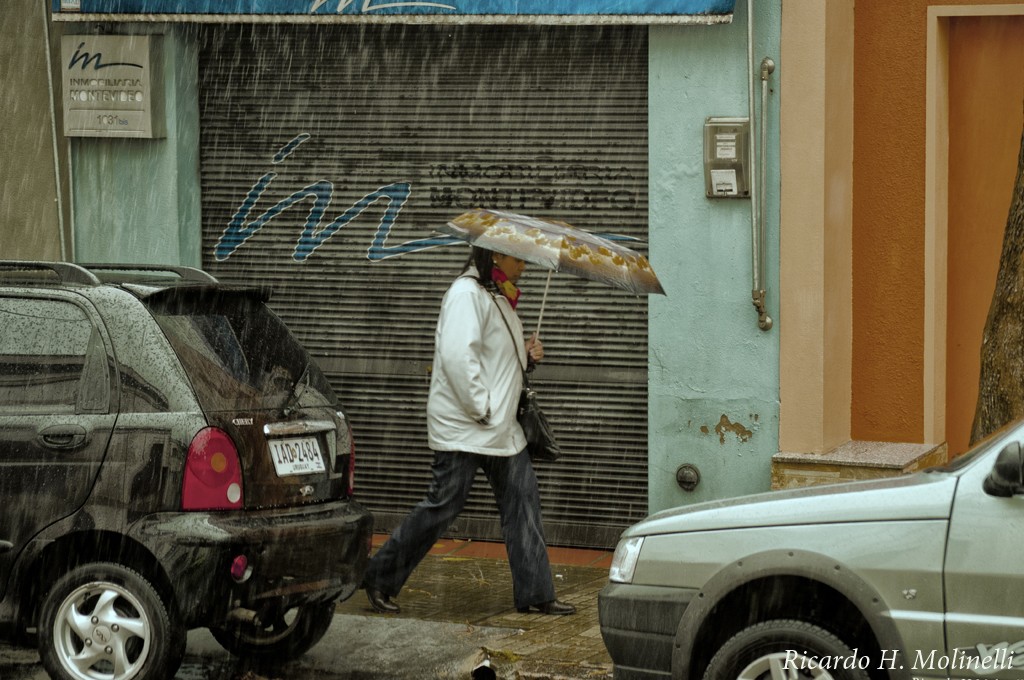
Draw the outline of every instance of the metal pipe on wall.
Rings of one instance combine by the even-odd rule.
[[[768,101],[768,79],[775,69],[775,63],[770,57],[764,57],[761,62],[760,72],[761,84],[761,106],[758,130],[760,147],[760,176],[758,201],[759,205],[758,214],[760,238],[759,243],[760,271],[763,279],[767,249],[766,244],[765,210],[766,168],[767,115]],[[764,284],[762,280],[759,290],[761,298],[761,305],[758,309],[759,313],[759,327],[763,330],[769,330],[773,325],[772,318],[766,315],[764,301]]]
[[[750,143],[751,221],[752,247],[752,302],[758,314],[758,327],[765,331],[772,329],[773,321],[766,311],[766,292],[763,280],[765,256],[765,229],[763,215],[765,175],[765,116],[767,100],[767,78],[775,67],[774,62],[766,57],[761,63],[762,96],[760,125],[754,126],[755,116],[754,31],[754,0],[747,0],[747,54],[748,76],[748,101],[749,117],[753,134],[759,135],[758,141]]]
[[[45,46],[48,92],[49,96],[52,150],[53,155],[57,214],[60,246],[60,260],[70,261],[69,250],[65,235],[65,230],[62,177],[58,142],[57,119],[57,105],[53,73],[53,65],[49,16],[44,3],[36,3],[41,10],[43,34],[43,39]]]

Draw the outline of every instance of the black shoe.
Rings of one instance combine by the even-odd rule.
[[[399,605],[391,601],[390,597],[378,590],[371,588],[367,588],[366,593],[371,606],[376,612],[387,614],[396,614],[401,611]]]
[[[557,599],[535,605],[517,608],[518,613],[528,613],[533,610],[546,615],[568,615],[573,614],[577,611],[574,606],[557,600]]]

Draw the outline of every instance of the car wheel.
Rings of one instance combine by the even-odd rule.
[[[76,568],[59,579],[45,597],[41,611],[38,636],[41,661],[52,679],[64,680],[159,680],[172,677],[180,666],[185,651],[185,634],[173,622],[166,606],[150,583],[135,571],[114,563],[91,563]]]
[[[730,638],[713,656],[704,675],[704,680],[867,680],[870,659],[853,651],[835,635],[813,624],[795,620],[772,620],[748,627]]]
[[[315,645],[324,635],[332,623],[336,607],[335,602],[300,605],[287,610],[268,621],[257,624],[239,623],[226,627],[210,629],[214,637],[222,647],[238,657],[263,661],[288,661],[299,657]]]

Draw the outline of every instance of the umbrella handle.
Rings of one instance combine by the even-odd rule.
[[[535,335],[539,338],[540,334],[541,323],[543,318],[544,309],[546,304],[546,300],[551,280],[553,274],[553,270],[548,270],[548,274],[544,290],[536,327]]]

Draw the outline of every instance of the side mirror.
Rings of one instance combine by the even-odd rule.
[[[999,497],[1010,497],[1016,494],[1024,493],[1024,455],[1019,442],[1011,442],[1001,450],[991,471],[984,481],[983,490],[989,495]]]

